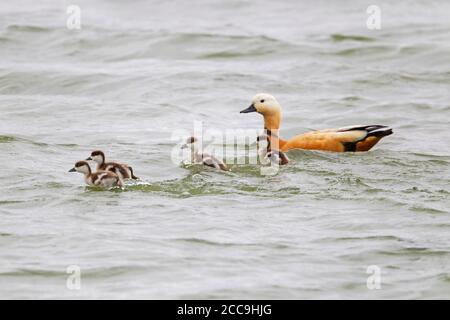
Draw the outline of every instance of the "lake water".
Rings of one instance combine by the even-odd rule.
[[[111,298],[164,299],[171,298],[338,299],[411,299],[450,298],[449,194],[450,170],[450,1],[438,1],[250,1],[57,1],[19,0],[0,4],[0,299],[37,298]],[[231,165],[231,172],[223,173],[205,167],[180,165],[171,161],[174,131],[191,131],[196,120],[203,123],[204,130],[261,129],[263,120],[256,114],[238,114],[258,91],[274,94],[283,107],[282,137],[289,137],[307,130],[361,124],[385,124],[394,128],[394,135],[385,138],[368,153],[344,154],[309,151],[289,151],[290,163],[273,176],[261,176],[259,164]],[[77,160],[85,159],[94,149],[103,149],[111,159],[129,162],[142,181],[128,184],[125,190],[101,191],[85,187],[81,175],[67,172]],[[366,7],[374,4],[381,8],[381,30],[368,30]],[[81,10],[81,29],[67,29],[67,6],[77,4]],[[71,287],[70,267],[81,272],[81,289]]]

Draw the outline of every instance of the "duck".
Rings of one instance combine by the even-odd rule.
[[[337,152],[361,152],[370,150],[375,145],[384,137],[393,134],[392,128],[384,125],[359,125],[337,128],[319,130],[315,130],[298,135],[288,140],[281,139],[278,134],[280,128],[281,116],[281,106],[273,95],[261,93],[253,97],[251,105],[247,108],[239,112],[242,113],[249,113],[256,112],[260,114],[264,117],[264,128],[271,139],[271,144],[279,147],[280,151],[285,152],[294,149],[319,150]]]
[[[257,136],[257,153],[259,157],[265,160],[265,162],[277,163],[280,165],[285,165],[289,163],[289,159],[284,152],[277,150],[272,150],[271,141],[270,135],[265,134]]]
[[[267,161],[273,164],[284,165],[288,164],[290,162],[289,161],[288,157],[284,153],[280,151],[272,150],[267,153],[265,157],[266,161]]]
[[[224,162],[216,157],[205,152],[201,150],[198,145],[199,140],[196,137],[192,136],[187,138],[185,143],[181,147],[181,149],[191,148],[191,162],[201,164],[218,169],[224,171],[229,171],[229,169]]]
[[[138,180],[139,178],[134,175],[132,167],[125,164],[114,162],[106,162],[104,151],[96,150],[91,153],[90,157],[87,158],[86,161],[93,161],[97,163],[97,167],[96,170],[98,171],[100,170],[113,172],[120,176],[122,180],[125,179],[131,179]]]
[[[84,174],[85,183],[90,186],[99,186],[104,188],[123,187],[123,182],[121,178],[116,174],[114,172],[101,170],[94,173],[93,174],[89,165],[86,161],[79,161],[75,163],[74,168],[70,169],[69,172],[78,172]]]

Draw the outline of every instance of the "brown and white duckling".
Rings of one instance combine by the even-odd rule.
[[[113,172],[100,170],[94,173],[93,174],[89,165],[86,161],[78,161],[75,165],[69,172],[78,172],[84,174],[85,182],[87,185],[94,186],[98,186],[106,188],[119,187],[123,187],[123,182],[121,178]]]
[[[278,165],[285,165],[289,163],[289,159],[288,158],[283,152],[274,150],[272,151],[270,151],[266,154],[265,159],[268,160],[273,163],[278,163]]]
[[[272,150],[271,139],[267,134],[262,134],[257,137],[257,152],[259,157],[264,159],[266,163],[267,162],[277,163],[280,165],[285,165],[289,163],[289,159],[286,154],[278,150]]]
[[[199,151],[198,140],[196,137],[190,136],[192,137],[187,138],[186,143],[181,147],[182,149],[189,148],[191,149],[191,159],[192,163],[202,164],[208,166],[213,167],[217,169],[225,171],[229,171],[229,169],[222,160],[219,159],[214,156],[200,150]]]
[[[114,162],[106,162],[105,153],[99,150],[98,150],[92,152],[90,157],[85,160],[89,161],[93,161],[97,163],[97,167],[96,170],[98,171],[102,170],[116,173],[122,179],[134,179],[136,180],[140,178],[134,176],[133,169],[129,166],[125,164]]]

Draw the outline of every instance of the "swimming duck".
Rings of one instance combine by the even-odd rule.
[[[224,163],[223,161],[209,154],[199,150],[198,141],[197,137],[190,136],[192,137],[187,138],[186,143],[182,145],[181,149],[191,148],[191,163],[200,163],[207,166],[213,167],[217,169],[225,171],[229,171],[228,167]]]
[[[93,161],[97,163],[97,171],[101,170],[114,172],[115,173],[123,179],[133,179],[138,180],[136,179],[140,179],[134,175],[132,167],[128,166],[129,165],[113,162],[106,162],[106,160],[104,152],[98,150],[92,152],[90,157],[85,160],[89,161]]]
[[[272,95],[262,93],[253,97],[251,105],[239,113],[246,113],[257,112],[263,115],[264,119],[264,127],[271,139],[272,145],[278,144],[280,151],[287,151],[293,149],[302,149],[332,151],[338,152],[359,151],[369,151],[380,139],[393,133],[392,129],[383,125],[376,125],[354,126],[332,129],[317,130],[298,135],[288,140],[283,140],[279,138],[278,134],[281,118],[281,106]]]
[[[277,163],[279,165],[284,165],[288,164],[289,160],[287,156],[282,152],[280,151],[273,150],[271,151],[270,151],[266,154],[265,159],[273,163]]]
[[[106,188],[110,188],[118,186],[119,187],[123,187],[123,182],[121,178],[113,172],[109,171],[105,171],[101,170],[94,173],[93,174],[89,165],[86,161],[78,161],[75,165],[69,172],[78,172],[84,174],[86,184],[92,186],[98,186]]]
[[[264,159],[267,163],[268,161],[277,163],[280,165],[285,165],[289,163],[289,159],[285,154],[285,153],[278,150],[272,150],[271,141],[271,137],[265,134],[262,134],[257,137],[257,152],[259,157]]]

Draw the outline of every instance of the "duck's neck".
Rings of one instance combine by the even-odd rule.
[[[270,138],[270,144],[272,148],[280,150],[286,142],[286,141],[279,138],[279,129],[280,125],[281,117],[280,113],[276,113],[274,114],[268,115],[264,115],[264,128],[267,132],[267,134]]]
[[[267,151],[276,150],[281,150],[286,142],[286,141],[280,138],[279,137],[279,130],[277,129],[275,130],[266,130],[269,140]]]
[[[278,130],[280,126],[280,123],[281,117],[280,113],[274,113],[276,114],[264,115],[264,128],[267,130]]]

